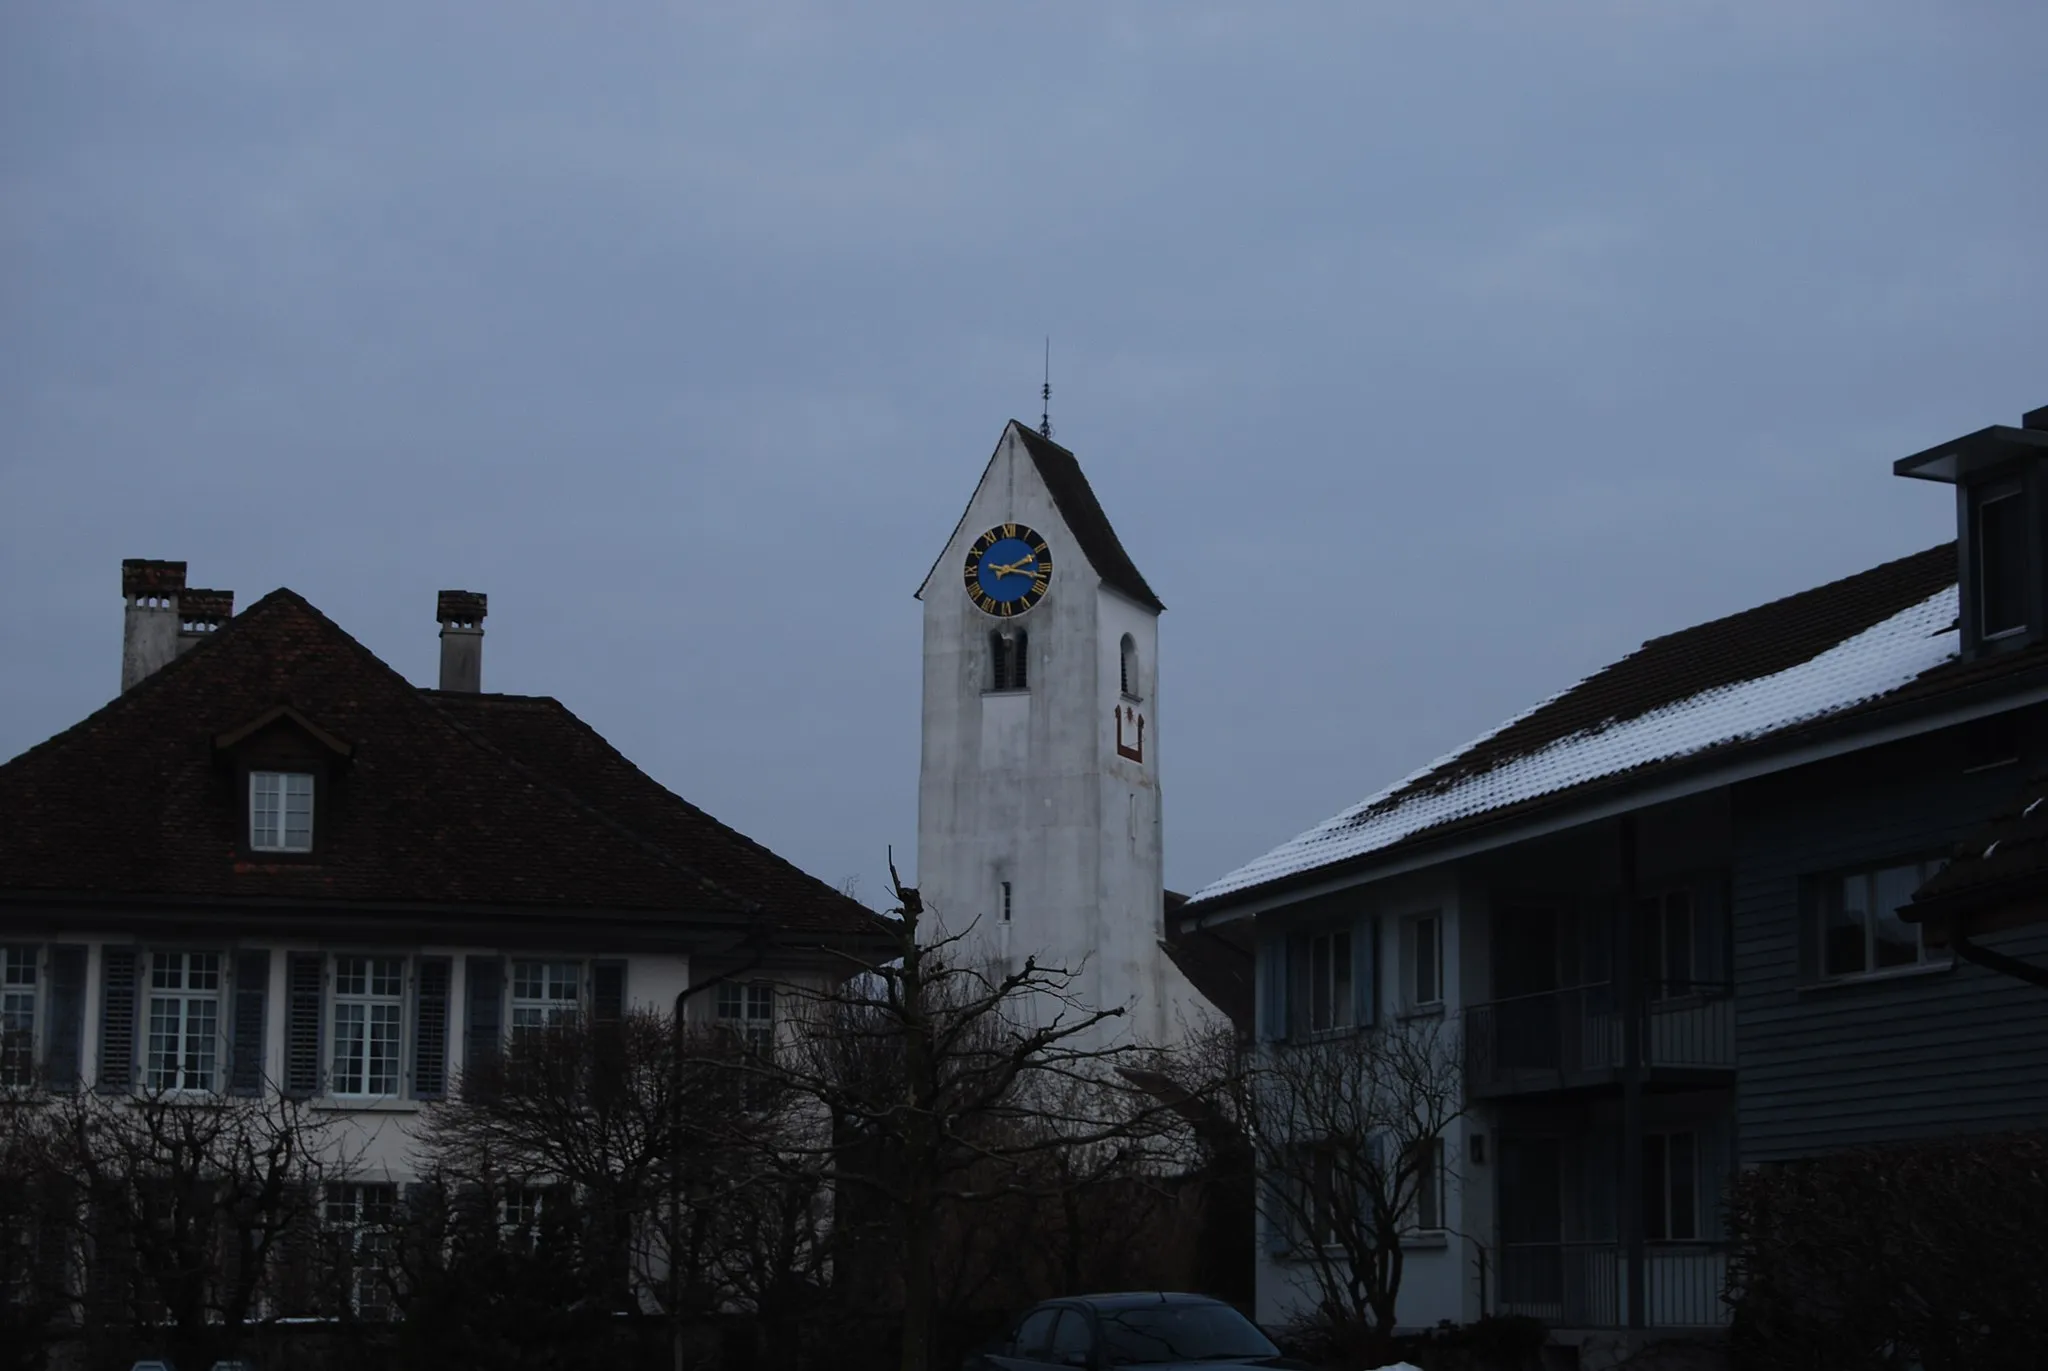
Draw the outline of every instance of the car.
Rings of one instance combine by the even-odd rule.
[[[1120,1367],[1148,1367],[1158,1371],[1199,1366],[1206,1371],[1231,1371],[1235,1368],[1305,1368],[1307,1364],[1286,1358],[1263,1332],[1230,1304],[1207,1296],[1168,1292],[1135,1292],[1068,1297],[1045,1301],[1023,1314],[1002,1337],[965,1362],[965,1371],[1042,1371],[1049,1366],[1105,1371]]]

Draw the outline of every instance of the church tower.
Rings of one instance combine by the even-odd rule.
[[[1027,957],[1077,970],[1073,991],[1092,1008],[1127,1009],[1096,1042],[1165,1043],[1177,1037],[1196,1011],[1197,998],[1164,952],[1158,645],[1159,601],[1119,541],[1072,452],[1015,420],[1006,427],[957,527],[922,585],[924,655],[918,882],[926,908],[951,932],[975,926],[964,952],[1015,967]]]

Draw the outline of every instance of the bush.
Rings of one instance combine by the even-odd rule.
[[[1734,1241],[1730,1259],[1731,1347],[1736,1366],[1771,1371],[1825,1367],[1944,1371],[2034,1371],[2048,1359],[2048,1134],[1998,1135],[1887,1149],[1861,1149],[1747,1173],[1732,1187],[1730,1220]]]

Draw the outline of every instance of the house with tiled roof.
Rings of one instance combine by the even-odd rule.
[[[500,1053],[508,1032],[578,1014],[600,1022],[641,1007],[729,1021],[750,1040],[774,1029],[779,985],[831,982],[856,954],[889,945],[877,915],[658,784],[557,699],[481,691],[485,596],[450,590],[438,596],[442,657],[437,689],[412,684],[298,594],[280,588],[233,615],[231,594],[187,588],[183,562],[127,561],[121,570],[126,608],[121,694],[71,727],[0,765],[0,939],[5,1015],[0,1087],[294,1096],[352,1122],[348,1144],[361,1159],[346,1208],[374,1208],[406,1180],[413,1124]]]
[[[1968,956],[1913,910],[1967,912],[1964,868],[2038,881],[2043,812],[2023,782],[2048,760],[2048,408],[1897,461],[1895,474],[1954,485],[1957,540],[1659,639],[1200,889],[1177,914],[1184,930],[1239,925],[1256,938],[1258,1034],[1264,1051],[1436,1017],[1457,1025],[1466,1111],[1442,1141],[1439,1170],[1413,1205],[1399,1315],[1410,1326],[1498,1313],[1534,1314],[1572,1336],[1635,1336],[1725,1321],[1722,1191],[1735,1170],[1865,1144],[2041,1124],[2048,1115],[2048,1014],[2035,987]],[[1262,1218],[1258,1313],[1275,1324],[1307,1312],[1313,1297],[1303,1235],[1274,1210]],[[2048,927],[2006,911],[1967,926],[1971,945],[1992,957],[2039,962]],[[1957,844],[2003,813],[2031,856],[1976,839],[1977,858],[1938,875]]]

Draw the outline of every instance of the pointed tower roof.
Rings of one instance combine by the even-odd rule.
[[[1076,539],[1084,556],[1106,584],[1155,613],[1165,609],[1126,551],[1092,489],[1074,453],[1014,418],[1004,429],[1004,437],[1014,430],[1050,493],[1059,512]]]

